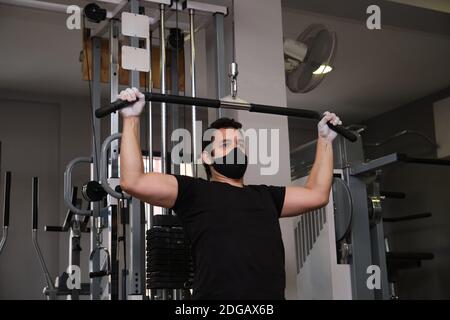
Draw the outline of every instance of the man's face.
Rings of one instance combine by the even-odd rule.
[[[211,155],[214,158],[220,158],[226,155],[232,150],[237,147],[243,152],[246,153],[245,146],[245,141],[241,130],[229,128],[224,128],[215,130],[212,144]]]
[[[238,129],[228,128],[224,128],[220,129],[214,129],[211,139],[212,141],[208,147],[203,153],[202,156],[203,160],[206,164],[211,165],[215,158],[222,158],[235,148],[239,148],[242,152],[246,153],[245,140],[242,131]]]

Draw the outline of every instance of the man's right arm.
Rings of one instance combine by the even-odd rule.
[[[171,208],[174,204],[176,200],[178,191],[178,182],[174,176],[165,174],[150,172],[152,173],[145,173],[140,145],[140,124],[139,117],[142,106],[132,105],[129,110],[122,111],[123,121],[123,125],[120,154],[120,184],[123,190],[134,197],[153,205],[167,208]],[[133,101],[136,99],[136,91],[130,92],[128,88],[126,93],[121,93],[119,97],[124,100]],[[138,106],[139,111],[132,110]]]

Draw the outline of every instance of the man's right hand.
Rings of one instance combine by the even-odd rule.
[[[121,109],[120,113],[124,118],[131,117],[139,117],[145,105],[145,95],[138,90],[138,89],[134,87],[132,88],[128,88],[120,92],[118,96],[119,99],[124,100],[131,102],[136,101],[135,103],[125,108]]]

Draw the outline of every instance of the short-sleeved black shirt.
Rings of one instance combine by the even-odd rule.
[[[284,201],[285,187],[261,185],[246,185],[242,188],[223,183],[185,176],[175,175],[178,182],[178,196],[172,209],[180,218],[191,241],[195,268],[193,299],[284,299],[285,279],[284,251],[279,220]]]

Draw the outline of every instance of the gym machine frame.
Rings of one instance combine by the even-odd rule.
[[[119,117],[117,113],[110,115],[111,135],[103,144],[100,153],[100,123],[99,119],[94,119],[94,139],[93,143],[91,177],[92,181],[99,181],[108,194],[106,207],[101,209],[98,203],[93,203],[91,210],[93,218],[91,226],[91,252],[99,249],[94,237],[101,223],[97,223],[99,217],[108,218],[107,227],[108,249],[111,258],[117,255],[117,249],[113,242],[117,239],[117,198],[127,198],[131,202],[129,207],[130,219],[130,246],[131,266],[129,272],[129,281],[126,295],[122,294],[122,299],[132,298],[141,299],[146,298],[144,279],[145,274],[144,261],[144,225],[141,212],[142,208],[140,201],[123,194],[109,187],[110,184],[118,186],[119,182],[118,166],[119,150],[117,141],[120,137],[119,130]],[[118,30],[119,26],[115,16],[125,10],[129,2],[131,13],[139,14],[139,0],[134,0],[120,2],[109,16],[109,21],[100,22],[96,28],[91,32],[92,50],[92,101],[93,109],[96,113],[100,107],[100,58],[101,46],[100,37],[109,28],[110,56],[111,102],[115,101],[118,93]],[[189,12],[191,56],[191,76],[192,94],[195,98],[195,34],[194,17],[197,12],[204,14],[213,14],[216,33],[216,60],[218,67],[217,83],[222,89],[226,80],[225,66],[223,18],[227,13],[226,7],[212,5],[190,1],[185,1],[180,8]],[[118,261],[111,263],[111,272],[108,278],[108,288],[101,288],[99,278],[91,279],[91,299],[97,299],[105,296],[102,292],[106,292],[106,297],[110,299],[119,299],[118,288]],[[175,1],[161,0],[147,0],[142,3],[153,8],[156,3],[160,13],[159,21],[153,23],[152,30],[159,23],[160,39],[165,39],[165,25],[167,16],[166,9],[170,9],[170,14],[179,9],[181,5]],[[161,155],[162,173],[167,172],[166,164],[167,126],[166,103],[162,100],[161,109]],[[165,41],[160,41],[161,52],[160,61],[161,94],[166,94],[166,72]],[[148,171],[153,171],[152,119],[151,104],[148,119],[149,143]],[[179,291],[157,290],[156,295],[150,294],[152,299],[178,299],[180,295]],[[139,87],[139,72],[135,70],[130,70],[131,76],[130,87]],[[152,226],[153,216],[153,208],[149,205],[150,209],[146,215],[148,229]],[[97,175],[97,154],[102,154],[101,161],[100,176]],[[99,264],[98,257],[93,257],[91,271],[95,267],[103,269]],[[196,107],[192,103],[192,122],[195,129],[196,113]],[[152,69],[149,73],[148,91],[152,92]],[[138,38],[130,37],[131,46],[138,47]],[[107,162],[110,166],[110,179],[104,176]],[[108,161],[106,153],[108,149],[112,150]],[[168,210],[163,210],[163,214],[168,214]],[[77,212],[82,215],[88,212]],[[66,204],[70,206],[66,196]],[[224,90],[218,90],[220,95]],[[89,158],[83,158],[86,163]],[[68,184],[65,193],[67,196]],[[197,134],[194,129],[193,136]]]

